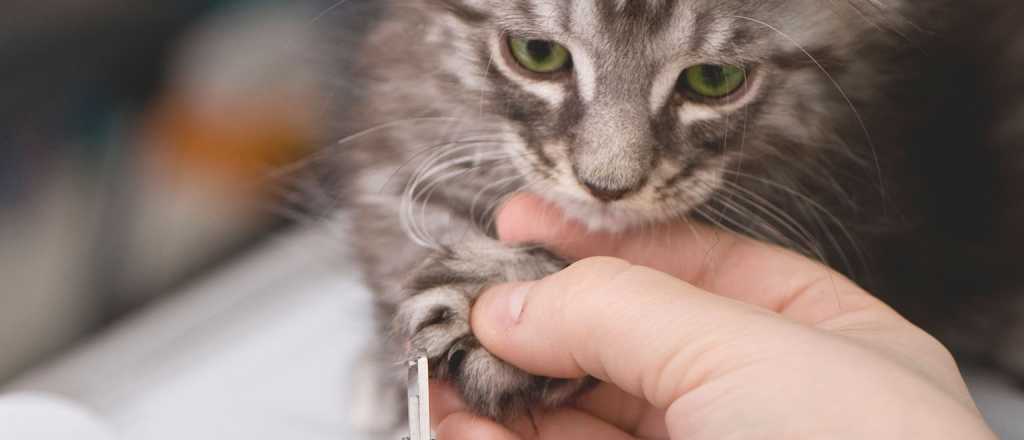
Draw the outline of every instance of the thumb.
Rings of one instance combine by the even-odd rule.
[[[590,375],[616,386],[662,409],[707,378],[747,364],[785,343],[791,344],[801,336],[813,336],[798,324],[767,310],[724,297],[710,294],[666,274],[617,259],[600,257],[584,260],[559,273],[537,282],[493,287],[483,294],[474,307],[471,320],[474,332],[484,345],[497,356],[531,373],[551,377],[572,378]],[[726,351],[715,347],[730,347]]]

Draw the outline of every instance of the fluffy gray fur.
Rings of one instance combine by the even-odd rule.
[[[1016,156],[1022,134],[1017,111],[1024,105],[1022,76],[994,68],[994,59],[1024,61],[1024,39],[1005,38],[1021,8],[994,2],[965,5],[897,0],[395,0],[384,2],[362,47],[351,83],[359,84],[359,101],[345,113],[348,134],[326,163],[342,182],[337,189],[355,216],[353,236],[368,284],[377,294],[382,344],[379,359],[397,360],[419,353],[428,354],[436,378],[452,381],[473,410],[498,419],[520,414],[529,407],[563,405],[591,383],[534,377],[509,366],[486,352],[471,334],[467,314],[478,293],[488,284],[540,278],[568,263],[540,249],[502,245],[494,238],[493,211],[508,194],[530,190],[561,206],[571,216],[593,229],[621,230],[692,218],[785,246],[827,262],[884,297],[931,330],[963,343],[964,353],[988,354],[979,332],[1001,328],[1009,317],[977,314],[974,307],[996,301],[977,292],[1014,292],[1020,278],[1003,260],[1021,240],[1021,204],[1006,202],[1024,191],[1010,179],[1023,163]],[[743,66],[749,78],[733,100],[709,103],[683,97],[674,86],[684,68],[704,63]],[[518,68],[506,49],[509,35],[556,41],[571,50],[573,68],[561,75],[537,77]],[[1004,23],[981,33],[973,27],[998,15]],[[1012,97],[998,94],[1000,86],[1017,92]]]

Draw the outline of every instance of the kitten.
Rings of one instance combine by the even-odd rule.
[[[495,239],[493,211],[512,192],[529,191],[543,196],[590,229],[621,230],[693,218],[792,249],[832,265],[899,308],[912,319],[979,356],[987,355],[991,344],[982,344],[1013,317],[977,314],[971,307],[996,304],[986,293],[1012,293],[1021,281],[1009,255],[1022,240],[1020,204],[1013,203],[1024,189],[1012,180],[1023,163],[1016,156],[1023,126],[1016,121],[1024,86],[1015,63],[1024,62],[1024,39],[1007,38],[1002,32],[1020,22],[1019,6],[981,3],[969,7],[933,2],[858,0],[392,0],[383,3],[358,59],[359,103],[347,112],[349,135],[338,149],[330,170],[344,179],[340,189],[354,217],[352,235],[369,287],[376,293],[380,332],[388,341],[373,358],[395,361],[418,353],[428,354],[435,377],[450,381],[477,413],[503,420],[531,407],[564,405],[593,381],[535,377],[505,364],[483,349],[469,330],[468,312],[476,296],[488,284],[541,278],[569,263],[539,248],[502,245]],[[973,30],[979,22],[993,21],[990,5],[1003,19],[987,33]],[[1008,63],[1006,72],[989,68],[995,61]],[[388,385],[400,397],[398,375]]]

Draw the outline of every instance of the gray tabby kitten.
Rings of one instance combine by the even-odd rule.
[[[467,314],[478,293],[489,284],[541,278],[569,263],[537,247],[512,247],[495,240],[493,212],[510,193],[526,190],[541,195],[593,230],[621,230],[692,218],[790,248],[829,263],[972,355],[987,359],[995,332],[1009,326],[1010,315],[981,315],[977,306],[997,304],[987,293],[1013,292],[1021,280],[1008,255],[1022,241],[1020,196],[1024,189],[1011,180],[1024,163],[1016,157],[1022,126],[1013,119],[1024,107],[1024,79],[991,66],[1024,59],[1024,40],[1006,38],[1020,7],[978,3],[957,9],[940,1],[872,0],[393,0],[384,1],[363,47],[355,76],[363,92],[347,119],[350,133],[331,168],[344,179],[340,189],[354,215],[353,236],[368,284],[377,295],[380,332],[388,341],[376,356],[385,363],[379,370],[401,372],[394,361],[420,353],[428,355],[436,378],[451,381],[474,411],[499,419],[521,414],[529,407],[562,405],[586,389],[592,380],[560,380],[533,376],[507,365],[484,350],[471,333]],[[396,376],[387,392],[400,397],[402,383]],[[977,23],[995,23],[995,11],[1004,21],[978,30]]]

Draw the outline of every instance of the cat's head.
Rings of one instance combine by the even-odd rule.
[[[422,73],[445,78],[446,96],[435,97],[483,119],[499,121],[512,135],[505,143],[519,169],[539,192],[591,227],[616,229],[685,216],[717,194],[728,193],[736,197],[758,197],[736,183],[743,176],[785,185],[798,174],[814,174],[840,154],[867,161],[866,139],[852,101],[867,101],[878,73],[860,48],[880,35],[895,34],[899,15],[895,1],[857,0],[822,1],[818,0],[418,0],[420,7],[434,15],[423,36],[440,71]]]

